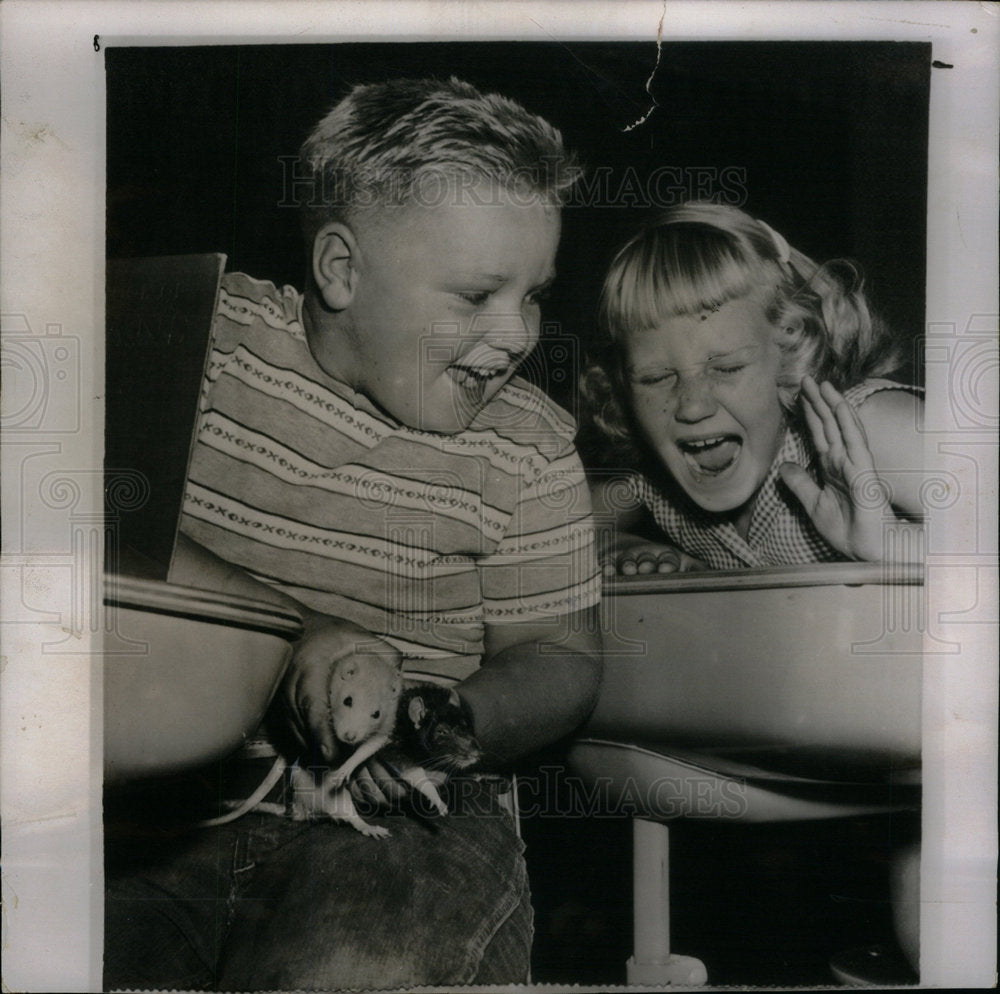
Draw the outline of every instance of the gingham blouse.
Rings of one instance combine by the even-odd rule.
[[[628,482],[635,498],[650,510],[656,522],[671,542],[715,570],[836,561],[845,558],[819,535],[799,502],[780,479],[779,468],[783,462],[792,462],[804,467],[815,480],[819,475],[817,454],[804,433],[791,426],[786,429],[784,441],[754,501],[747,537],[741,538],[733,524],[687,501],[682,506],[642,473],[629,474]],[[842,392],[854,409],[874,393],[890,389],[917,390],[911,386],[883,379],[869,379]]]

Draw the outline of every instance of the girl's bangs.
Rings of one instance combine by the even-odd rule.
[[[638,331],[649,330],[665,319],[711,311],[758,288],[767,280],[766,263],[752,255],[744,254],[731,238],[699,225],[678,225],[669,230],[653,230],[626,247],[612,265],[607,287],[614,290],[605,297],[605,317],[612,334],[627,328]]]

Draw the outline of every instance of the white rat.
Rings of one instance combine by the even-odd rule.
[[[394,727],[402,685],[401,669],[383,657],[369,653],[356,653],[338,661],[332,670],[328,690],[329,719],[336,739],[342,744],[356,746],[355,750],[341,766],[324,774],[318,784],[312,773],[295,764],[291,774],[293,797],[290,807],[291,818],[298,820],[326,817],[347,823],[366,836],[380,838],[390,834],[386,828],[367,824],[357,812],[350,792],[345,786],[350,775],[356,768],[388,743]],[[280,780],[288,764],[280,755],[265,779],[250,797],[229,813],[200,823],[204,827],[225,824],[256,808],[285,815],[284,807],[260,802]]]

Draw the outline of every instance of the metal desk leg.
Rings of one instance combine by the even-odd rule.
[[[670,954],[669,864],[669,827],[665,824],[634,817],[633,822],[634,930],[634,952],[627,964],[627,980],[629,985],[661,986],[671,984],[682,986],[699,986],[707,983],[707,972],[703,963],[696,958]]]

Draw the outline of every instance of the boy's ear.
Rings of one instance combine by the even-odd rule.
[[[353,233],[347,225],[339,222],[331,222],[320,229],[313,242],[312,266],[314,280],[327,306],[336,311],[344,310],[351,304],[356,287],[358,246]]]

